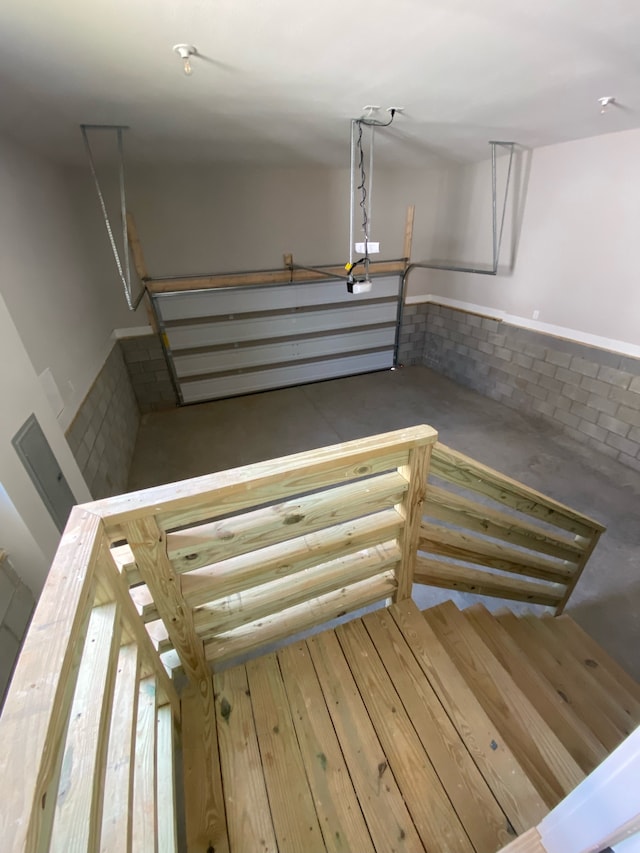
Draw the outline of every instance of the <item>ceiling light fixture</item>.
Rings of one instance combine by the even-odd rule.
[[[176,52],[183,62],[184,72],[186,76],[191,76],[193,70],[191,64],[190,57],[197,55],[197,50],[193,45],[185,44],[178,44],[173,47],[174,52]]]
[[[602,97],[597,99],[601,106],[600,113],[603,116],[607,111],[607,110],[610,105],[615,105],[616,101],[615,97],[610,96]]]

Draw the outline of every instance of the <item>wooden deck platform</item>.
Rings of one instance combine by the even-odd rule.
[[[198,764],[205,761],[196,749],[188,751],[190,764],[185,793],[189,851],[311,853],[315,851],[493,853],[538,822],[640,722],[640,689],[567,618],[549,620],[517,619],[506,614],[498,621],[479,605],[461,613],[450,601],[422,614],[409,599],[214,676],[217,747],[213,738],[215,788],[223,792],[226,815],[216,815],[216,838],[203,838]],[[186,698],[185,722],[194,718]],[[197,744],[196,728],[186,738]]]

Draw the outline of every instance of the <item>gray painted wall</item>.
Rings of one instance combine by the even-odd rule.
[[[34,609],[34,597],[30,590],[20,579],[14,570],[6,553],[0,549],[0,708],[2,705],[15,663]]]

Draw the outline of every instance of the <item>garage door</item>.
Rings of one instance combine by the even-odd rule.
[[[398,277],[373,279],[373,290],[364,294],[347,294],[345,281],[333,281],[205,290],[153,295],[167,356],[183,403],[192,403],[393,367],[400,281]]]

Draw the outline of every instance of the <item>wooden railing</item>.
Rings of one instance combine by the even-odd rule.
[[[538,492],[437,442],[433,449],[424,518],[421,531],[415,581],[424,584],[554,607],[557,615],[562,612],[604,528],[601,524]]]
[[[0,720],[0,835],[3,851],[175,851],[174,741],[182,716],[198,705],[194,719],[207,722],[208,733],[185,721],[185,774],[189,775],[189,754],[197,757],[199,779],[214,780],[216,756],[211,667],[380,600],[409,598],[413,581],[563,606],[603,528],[595,522],[439,444],[432,428],[419,426],[91,503],[73,510],[25,642]],[[223,806],[212,785],[197,797],[186,798],[185,809],[200,809],[210,839]],[[190,701],[181,705],[170,672],[180,667],[189,680]]]
[[[196,693],[204,720],[213,720],[211,665],[376,601],[410,596],[431,449],[438,435],[430,427],[416,427],[88,504],[73,510],[20,656],[0,723],[0,835],[3,851],[172,851],[177,847],[173,764],[175,728],[180,719],[180,702],[168,671],[180,665]],[[222,805],[211,795],[197,801],[212,826]],[[205,762],[217,760],[211,751],[198,759],[205,780],[214,777]]]

